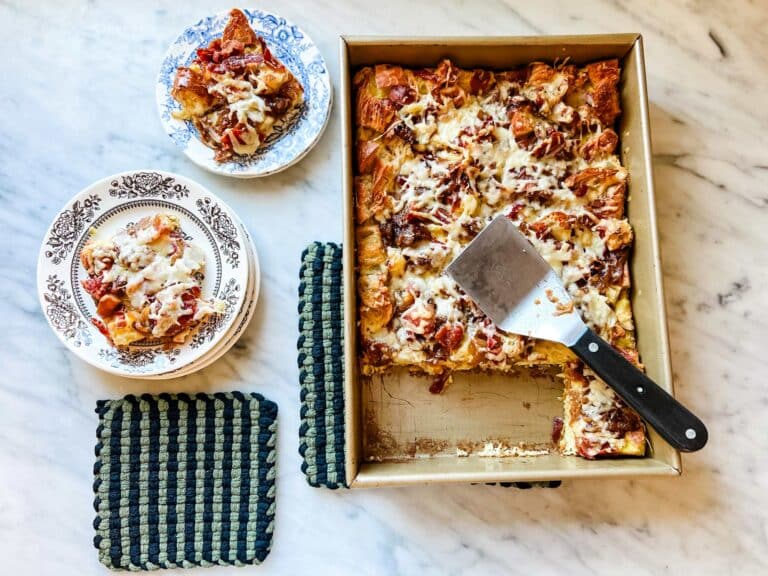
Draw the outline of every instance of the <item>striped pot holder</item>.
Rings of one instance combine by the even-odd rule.
[[[302,469],[312,487],[322,486],[333,489],[345,486],[343,363],[343,319],[342,252],[340,246],[315,242],[303,252],[299,288],[299,323],[298,356],[301,407],[300,444],[299,451],[303,459]]]
[[[97,432],[96,461],[94,469],[95,544],[101,562],[111,569],[144,570],[163,568],[223,565],[248,565],[262,562],[270,551],[275,509],[275,480],[277,405],[259,394],[230,393],[128,396],[118,400],[98,401],[96,410],[100,420]]]
[[[299,451],[303,459],[302,469],[311,487],[346,488],[345,479],[344,441],[343,340],[342,248],[338,244],[314,242],[304,250],[300,269],[298,358],[301,406],[300,443]],[[560,486],[560,481],[546,482],[504,482],[500,486],[521,488],[542,487],[554,488]]]

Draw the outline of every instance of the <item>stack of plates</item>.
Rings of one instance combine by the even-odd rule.
[[[38,292],[45,316],[60,340],[73,352],[88,363],[111,373],[132,378],[163,379],[180,377],[204,368],[225,354],[244,331],[254,312],[258,296],[260,275],[258,259],[250,235],[232,209],[201,185],[179,175],[156,171],[134,171],[116,175],[97,182],[79,193],[57,216],[45,236],[38,263]],[[185,238],[205,251],[206,263],[203,297],[221,299],[226,305],[224,313],[210,318],[195,330],[184,343],[170,346],[150,341],[124,348],[113,347],[91,322],[96,316],[94,303],[79,281],[87,275],[80,262],[80,252],[91,234],[107,237],[128,225],[157,212],[171,213],[179,218]]]

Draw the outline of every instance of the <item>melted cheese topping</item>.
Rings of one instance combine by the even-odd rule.
[[[264,99],[260,96],[266,89],[262,82],[255,85],[249,81],[234,78],[228,75],[215,75],[217,82],[210,88],[209,92],[226,98],[227,106],[223,111],[215,111],[211,117],[213,124],[217,124],[221,114],[236,119],[237,132],[232,128],[228,128],[220,135],[228,137],[233,149],[237,154],[244,155],[253,154],[263,142],[259,131],[265,132],[275,120],[267,114],[267,105]]]
[[[103,285],[111,287],[111,292],[121,298],[124,314],[134,310],[137,317],[146,316],[146,334],[158,338],[165,337],[169,332],[180,327],[182,318],[191,316],[191,322],[198,322],[213,314],[223,312],[223,303],[210,301],[193,295],[200,292],[206,257],[200,248],[183,240],[175,217],[164,215],[142,219],[137,225],[129,226],[107,240],[90,240],[86,248],[91,255],[92,266],[88,271],[90,276],[100,280]]]
[[[441,113],[431,93],[426,93],[415,102],[400,109],[398,118],[416,134],[417,147],[429,153],[416,153],[398,166],[399,188],[394,195],[392,214],[408,211],[419,216],[431,233],[433,240],[394,250],[405,258],[408,270],[402,277],[391,279],[390,290],[396,295],[409,286],[419,286],[413,293],[417,304],[423,308],[427,301],[435,306],[435,317],[448,322],[463,321],[469,338],[478,330],[457,307],[464,295],[442,271],[474,236],[466,231],[474,225],[477,231],[499,214],[508,214],[514,202],[514,191],[527,184],[547,197],[546,203],[536,199],[525,201],[520,215],[523,222],[539,221],[554,213],[563,213],[573,220],[583,217],[595,222],[593,227],[609,233],[628,225],[624,219],[598,219],[590,212],[583,199],[578,198],[563,182],[566,176],[588,167],[621,167],[616,156],[591,164],[579,157],[569,160],[548,157],[535,158],[531,151],[519,146],[510,130],[505,108],[494,101],[474,99],[460,109],[450,107]],[[563,241],[551,236],[540,238],[534,233],[526,232],[528,237],[542,256],[561,277],[578,310],[590,325],[606,337],[616,321],[616,313],[595,285],[579,286],[578,281],[589,275],[592,264],[606,256],[605,238],[597,233],[583,234],[581,238]],[[424,349],[421,332],[395,317],[394,329],[382,328],[373,338],[399,350],[395,360],[409,363],[426,355],[410,353]],[[440,201],[456,183],[451,174],[457,167],[473,174],[469,186],[458,193],[458,203],[449,209]],[[488,361],[498,364],[515,359],[520,350],[518,337],[501,335],[506,348],[488,355]],[[575,225],[569,224],[564,232],[571,236]]]
[[[456,84],[445,90],[423,74],[418,80],[407,70],[403,76],[417,88],[404,106],[396,104],[393,118],[381,134],[371,134],[370,122],[358,131],[358,146],[377,141],[377,167],[370,173],[375,186],[382,164],[393,173],[382,208],[371,206],[372,220],[383,232],[386,257],[364,272],[385,276],[379,296],[391,302],[392,318],[385,324],[363,332],[363,372],[370,373],[399,364],[431,373],[475,369],[511,370],[518,365],[563,364],[571,359],[566,348],[500,331],[443,271],[484,226],[500,215],[509,216],[561,278],[576,308],[588,325],[609,341],[631,351],[635,346],[623,251],[633,236],[623,210],[623,186],[628,174],[613,151],[596,148],[605,130],[586,103],[575,109],[563,100],[568,89],[567,74],[556,70],[543,82],[522,84],[497,75],[492,87],[475,96]],[[565,453],[577,453],[577,441],[589,436],[588,419],[598,420],[615,404],[616,394],[595,378],[581,398],[585,404],[574,408],[581,418],[574,427],[567,417],[561,440]],[[389,89],[360,84],[359,91],[381,97]],[[625,441],[615,437],[607,444],[621,452]],[[611,436],[603,429],[592,439],[599,444]],[[375,83],[375,74],[360,75],[367,83]],[[385,356],[369,356],[366,350],[386,351]],[[572,399],[565,395],[566,415]],[[615,142],[617,136],[608,134],[607,143]],[[499,451],[490,445],[487,452],[495,454]]]

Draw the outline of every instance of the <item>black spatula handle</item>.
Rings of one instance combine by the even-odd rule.
[[[708,433],[702,421],[632,364],[610,345],[588,328],[571,348],[592,370],[610,386],[633,408],[672,446],[682,451],[689,452],[700,450],[707,443]]]

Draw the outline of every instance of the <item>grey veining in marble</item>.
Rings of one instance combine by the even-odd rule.
[[[489,487],[456,486],[344,493],[308,489],[299,471],[297,366],[295,361],[297,265],[302,247],[312,239],[337,240],[341,238],[339,120],[337,108],[321,144],[299,165],[268,179],[238,182],[209,175],[186,160],[163,133],[155,113],[154,80],[163,51],[179,31],[206,14],[231,7],[231,1],[34,2],[0,1],[2,72],[0,95],[0,313],[6,324],[0,362],[0,574],[105,574],[92,547],[92,471],[96,400],[134,391],[259,390],[280,404],[279,482],[276,534],[272,555],[261,568],[213,569],[216,573],[311,574],[768,574],[768,393],[767,314],[768,258],[768,8],[765,2],[565,1],[508,2],[316,1],[258,3],[298,21],[322,49],[338,88],[337,37],[339,33],[440,34],[512,34],[640,31],[645,36],[660,223],[677,393],[709,424],[711,440],[704,452],[685,457],[682,478],[569,482],[559,490],[522,492]],[[35,294],[35,263],[45,227],[70,197],[92,181],[122,170],[147,167],[180,172],[213,189],[240,213],[253,234],[262,261],[263,287],[258,310],[245,336],[227,356],[199,374],[168,384],[124,380],[99,372],[68,353],[45,324]]]

